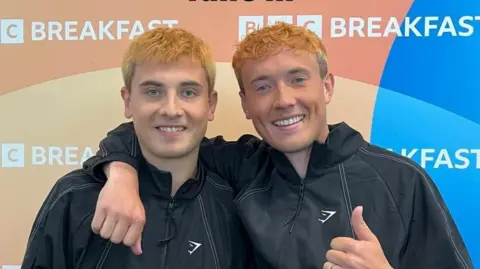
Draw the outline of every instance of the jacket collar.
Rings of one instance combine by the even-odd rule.
[[[365,142],[361,134],[342,121],[340,124],[329,125],[329,134],[325,143],[315,141],[312,146],[312,150],[310,154],[309,162],[307,170],[306,178],[311,179],[319,177],[325,169],[339,164],[353,155]],[[272,149],[272,159],[275,164],[278,171],[285,176],[286,179],[290,179],[294,182],[300,184],[301,179],[286,156],[281,152],[275,149]]]
[[[172,174],[167,171],[160,170],[148,162],[144,161],[141,165],[139,174],[140,186],[140,192],[146,195],[154,195],[154,196],[166,199],[171,199],[172,179]],[[197,163],[197,170],[195,176],[187,180],[179,189],[175,195],[175,200],[187,200],[195,198],[200,193],[206,178],[206,170],[199,160]]]

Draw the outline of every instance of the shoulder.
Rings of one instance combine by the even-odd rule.
[[[360,148],[356,156],[361,158],[383,183],[387,190],[393,198],[399,208],[403,208],[402,211],[409,211],[416,196],[440,196],[435,184],[426,171],[421,166],[411,159],[386,149],[371,144],[367,144]]]
[[[90,176],[86,174],[83,170],[77,169],[59,178],[51,189],[42,204],[37,214],[35,221],[35,229],[42,227],[53,233],[58,232],[57,230],[69,227],[76,227],[94,212],[96,203],[103,184],[95,180]]]
[[[409,181],[409,183],[415,183],[416,180],[423,180],[429,177],[423,168],[410,158],[401,155],[389,150],[368,143],[359,149],[357,155],[366,163],[377,172],[379,176],[389,181]]]
[[[411,159],[386,149],[367,143],[359,149],[356,155],[371,169],[372,169],[385,188],[385,190],[392,199],[403,222],[404,227],[408,227],[410,221],[413,213],[416,197],[427,194],[425,186],[435,186],[424,169]]]
[[[103,184],[97,181],[83,170],[81,168],[70,172],[63,176],[55,183],[47,197],[45,204],[46,208],[45,209],[49,211],[57,207],[64,207],[72,203],[84,203],[93,199],[96,201],[103,185]]]
[[[70,172],[66,174],[59,179],[57,181],[54,186],[52,190],[56,193],[58,197],[71,193],[93,188],[99,188],[103,187],[103,184],[96,180],[91,176],[86,173],[83,169],[78,169]]]
[[[204,168],[206,172],[205,173],[205,184],[206,190],[208,190],[214,192],[214,196],[217,194],[223,193],[228,196],[228,197],[233,195],[235,191],[233,189],[228,180],[227,180],[216,173],[206,168]]]
[[[259,145],[263,143],[263,140],[253,135],[249,134],[245,134],[241,136],[236,140],[230,140],[232,141],[225,140],[225,138],[221,135],[209,138],[204,137],[200,145],[203,147],[215,145],[213,146],[231,146],[242,147],[255,146]]]
[[[253,135],[249,134],[244,134],[234,141],[229,141],[225,140],[223,136],[219,135],[211,138],[204,138],[201,143],[201,150],[205,152],[212,150],[220,151],[223,153],[227,153],[240,154],[244,157],[248,158],[248,157],[270,151],[270,146],[263,140]]]

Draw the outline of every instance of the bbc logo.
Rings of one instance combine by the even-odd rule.
[[[266,16],[266,24],[269,26],[279,22],[283,22],[291,24],[295,24],[298,26],[303,26],[316,34],[321,38],[322,36],[322,15],[300,15],[296,16],[288,15],[273,15],[271,16]],[[241,41],[246,35],[255,30],[264,27],[265,21],[265,16],[239,16],[239,41]]]
[[[5,168],[15,168],[24,167],[25,165],[25,145],[22,143],[9,143],[5,144],[2,144],[1,147],[1,162],[2,160],[1,166]]]
[[[20,44],[24,43],[24,20],[22,19],[0,19],[0,44]]]

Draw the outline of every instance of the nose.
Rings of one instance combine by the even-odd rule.
[[[276,93],[275,107],[279,109],[283,109],[291,107],[295,105],[296,100],[294,96],[293,89],[290,87],[286,85],[279,85],[277,90]]]
[[[171,117],[177,117],[182,115],[182,109],[181,109],[177,95],[174,93],[168,93],[167,96],[168,97],[163,100],[165,101],[161,108],[160,112],[162,116]]]

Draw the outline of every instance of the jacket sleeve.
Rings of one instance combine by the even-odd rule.
[[[200,154],[200,158],[202,162],[206,167],[219,175],[224,179],[226,179],[236,192],[240,191],[254,179],[258,172],[258,170],[268,157],[266,145],[258,138],[252,135],[243,135],[238,140],[233,142],[225,141],[223,137],[219,136],[212,138],[203,140],[201,145]]]
[[[429,176],[422,168],[415,166],[417,173],[414,174],[414,196],[412,207],[406,215],[410,215],[409,220],[405,223],[409,224],[409,228],[405,244],[404,251],[401,255],[400,264],[400,269],[414,269],[418,268],[433,269],[473,269],[472,262],[461,236],[443,200],[439,191]]]
[[[64,224],[68,223],[67,217],[68,215],[63,212],[67,212],[66,206],[62,199],[57,199],[58,197],[55,190],[52,190],[41,207],[34,221],[27,244],[26,252],[20,269],[56,269],[73,268],[73,265],[68,263],[68,248],[67,244],[69,236],[68,231],[68,227]]]
[[[130,165],[138,171],[139,169],[139,164],[143,158],[140,147],[138,143],[138,140],[135,134],[134,127],[132,122],[124,123],[107,133],[107,136],[100,141],[99,145],[99,149],[95,155],[88,159],[83,164],[83,168],[89,175],[94,177],[97,180],[104,183],[107,179],[103,171],[104,164],[106,164],[115,161],[123,162]]]
[[[245,135],[234,142],[229,142],[224,140],[222,136],[209,139],[204,138],[201,144],[200,153],[200,158],[203,164],[210,170],[227,180],[232,187],[238,192],[252,178],[247,176],[244,171],[250,173],[254,173],[260,162],[261,158],[266,158],[264,143],[256,137],[251,135]],[[84,162],[83,167],[88,174],[100,181],[104,182],[107,180],[103,170],[103,165],[113,161],[118,161],[126,163],[133,167],[138,171],[140,162],[144,161],[132,121],[128,123],[124,123],[108,133],[106,137],[100,142],[99,151],[92,157]]]

